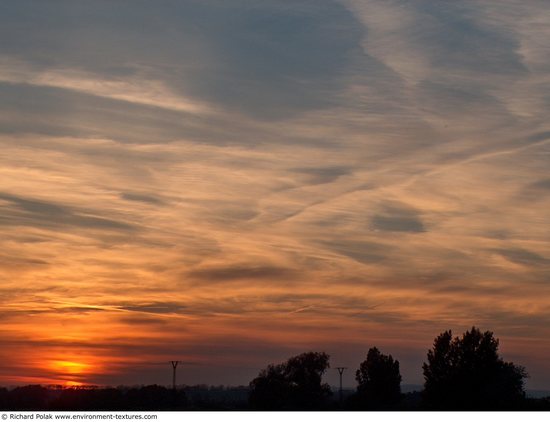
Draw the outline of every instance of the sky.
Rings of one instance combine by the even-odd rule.
[[[499,337],[501,357],[527,367],[529,388],[550,388],[550,49],[550,9],[546,0],[264,0],[54,1],[8,0],[0,4],[0,384],[171,384],[170,360],[180,360],[178,383],[247,385],[262,368],[305,351],[324,351],[332,357],[327,382],[337,385],[336,366],[347,366],[343,384],[353,388],[355,371],[373,345],[400,361],[404,383],[422,384],[422,365],[436,335],[450,328],[457,336],[474,325]]]

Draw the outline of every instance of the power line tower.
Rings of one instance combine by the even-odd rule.
[[[340,385],[339,388],[339,399],[341,405],[343,401],[343,391],[342,378],[344,371],[348,368],[346,367],[337,367],[336,369],[338,370],[339,376]]]
[[[183,362],[181,361],[170,361],[171,364],[173,369],[173,382],[172,382],[174,392],[176,389],[176,369],[178,365],[179,364]]]

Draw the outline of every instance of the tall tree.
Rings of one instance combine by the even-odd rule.
[[[308,352],[291,358],[287,362],[276,365],[270,365],[259,374],[250,384],[250,405],[254,408],[266,410],[318,409],[322,409],[331,393],[330,385],[322,383],[322,376],[329,367],[329,356],[325,353]]]
[[[473,326],[470,331],[466,331],[461,338],[457,337],[453,338],[450,330],[440,334],[434,341],[433,349],[429,350],[427,356],[428,362],[423,364],[423,369],[425,381],[424,390],[424,398],[427,405],[433,408],[448,409],[497,409],[512,408],[519,405],[524,397],[524,379],[528,376],[524,368],[502,360],[498,353],[499,340],[494,338],[493,332],[487,331],[483,333]]]
[[[396,404],[400,399],[401,393],[400,384],[402,378],[400,374],[399,361],[393,359],[391,355],[383,355],[375,346],[368,351],[366,360],[361,363],[359,368],[356,372],[356,379],[358,383],[357,392],[360,403],[369,408],[386,408]]]

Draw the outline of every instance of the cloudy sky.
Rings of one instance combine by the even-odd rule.
[[[373,345],[399,359],[405,383],[422,383],[421,365],[434,337],[447,328],[458,334],[475,325],[500,337],[502,357],[528,367],[530,388],[550,388],[550,119],[550,11],[546,0],[409,1],[401,0],[269,0],[51,1],[9,0],[0,2],[0,355],[0,383],[122,384],[171,383],[170,359],[186,361],[178,372],[181,383],[246,384],[265,366],[309,349],[330,353],[332,365],[350,367],[345,384],[354,386],[353,373]],[[337,373],[332,369],[326,380],[336,385]]]

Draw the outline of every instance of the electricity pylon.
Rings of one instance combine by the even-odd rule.
[[[182,361],[170,361],[171,364],[173,369],[173,390],[176,390],[176,369],[179,363],[182,363]]]
[[[339,394],[339,399],[341,405],[343,401],[343,393],[342,378],[344,370],[348,368],[346,367],[337,367],[336,369],[338,370],[340,383]]]

